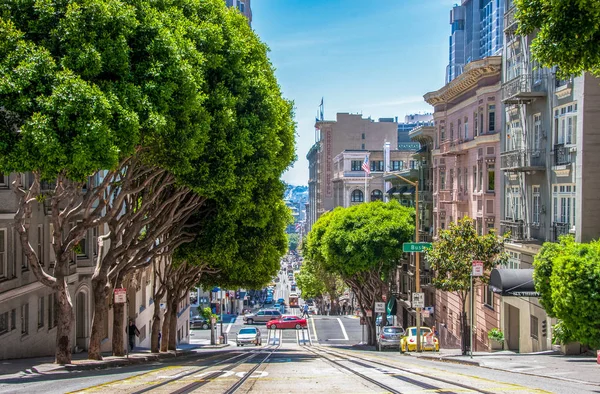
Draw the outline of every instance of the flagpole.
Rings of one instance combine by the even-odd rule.
[[[367,202],[367,198],[368,194],[367,189],[367,173],[365,170],[365,197],[364,201]]]

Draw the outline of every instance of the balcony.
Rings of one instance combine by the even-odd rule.
[[[512,7],[504,13],[504,31],[507,32],[513,32],[516,30],[517,26],[517,22],[515,18],[516,11],[516,7],[514,6]]]
[[[431,203],[432,201],[432,192],[428,191],[419,191],[419,202],[424,203]]]
[[[448,204],[453,202],[453,191],[451,190],[440,190],[438,194],[439,199],[440,203],[444,204]]]
[[[572,163],[574,158],[572,153],[570,147],[566,146],[563,144],[554,145],[553,153],[554,157],[554,165],[556,166],[563,165],[567,165]]]
[[[514,151],[501,152],[501,170],[506,171],[520,171],[541,170],[545,170],[545,150],[537,149],[530,150],[522,149],[512,150]]]
[[[456,139],[456,140],[449,141],[449,140],[445,141],[440,144],[440,151],[442,155],[447,156],[453,156],[460,155],[466,153],[461,148],[460,150],[460,145],[464,141],[460,140]]]
[[[570,234],[570,232],[571,226],[569,222],[553,222],[552,227],[553,242],[558,242],[560,236]]]
[[[521,241],[525,240],[525,226],[522,220],[515,220],[511,218],[507,218],[501,221],[501,234],[505,234],[510,232],[509,239],[513,241]]]
[[[521,74],[502,85],[502,101],[506,104],[516,104],[524,102],[529,102],[535,98],[545,97],[546,93],[546,76],[537,78],[534,80],[531,74]]]

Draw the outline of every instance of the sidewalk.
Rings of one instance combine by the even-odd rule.
[[[83,352],[72,355],[72,364],[64,365],[59,365],[54,363],[54,356],[41,357],[4,360],[0,361],[0,379],[13,378],[36,373],[41,374],[59,371],[87,370],[119,367],[178,357],[184,357],[196,354],[199,349],[217,349],[229,346],[229,343],[220,345],[198,344],[181,344],[177,346],[177,350],[158,354],[150,352],[149,348],[135,348],[134,352],[127,357],[116,357],[108,355],[103,356],[103,360],[99,361],[91,360],[87,360],[87,352]]]
[[[587,355],[567,356],[555,351],[521,354],[510,351],[486,352],[474,352],[473,357],[462,355],[460,349],[441,349],[440,352],[404,353],[411,356],[431,360],[476,365],[486,368],[494,369],[535,376],[541,376],[568,381],[573,381],[600,386],[600,366],[596,361],[596,357]]]

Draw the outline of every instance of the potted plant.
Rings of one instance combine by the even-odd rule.
[[[488,331],[488,338],[490,341],[491,350],[503,350],[504,346],[504,335],[502,331],[498,328],[492,328],[492,329]]]

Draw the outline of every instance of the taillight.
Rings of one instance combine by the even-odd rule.
[[[382,339],[386,338],[385,337],[384,334],[381,334],[380,337]]]
[[[412,337],[410,340],[409,338],[409,342],[412,342],[410,343],[414,342],[414,340]]]

